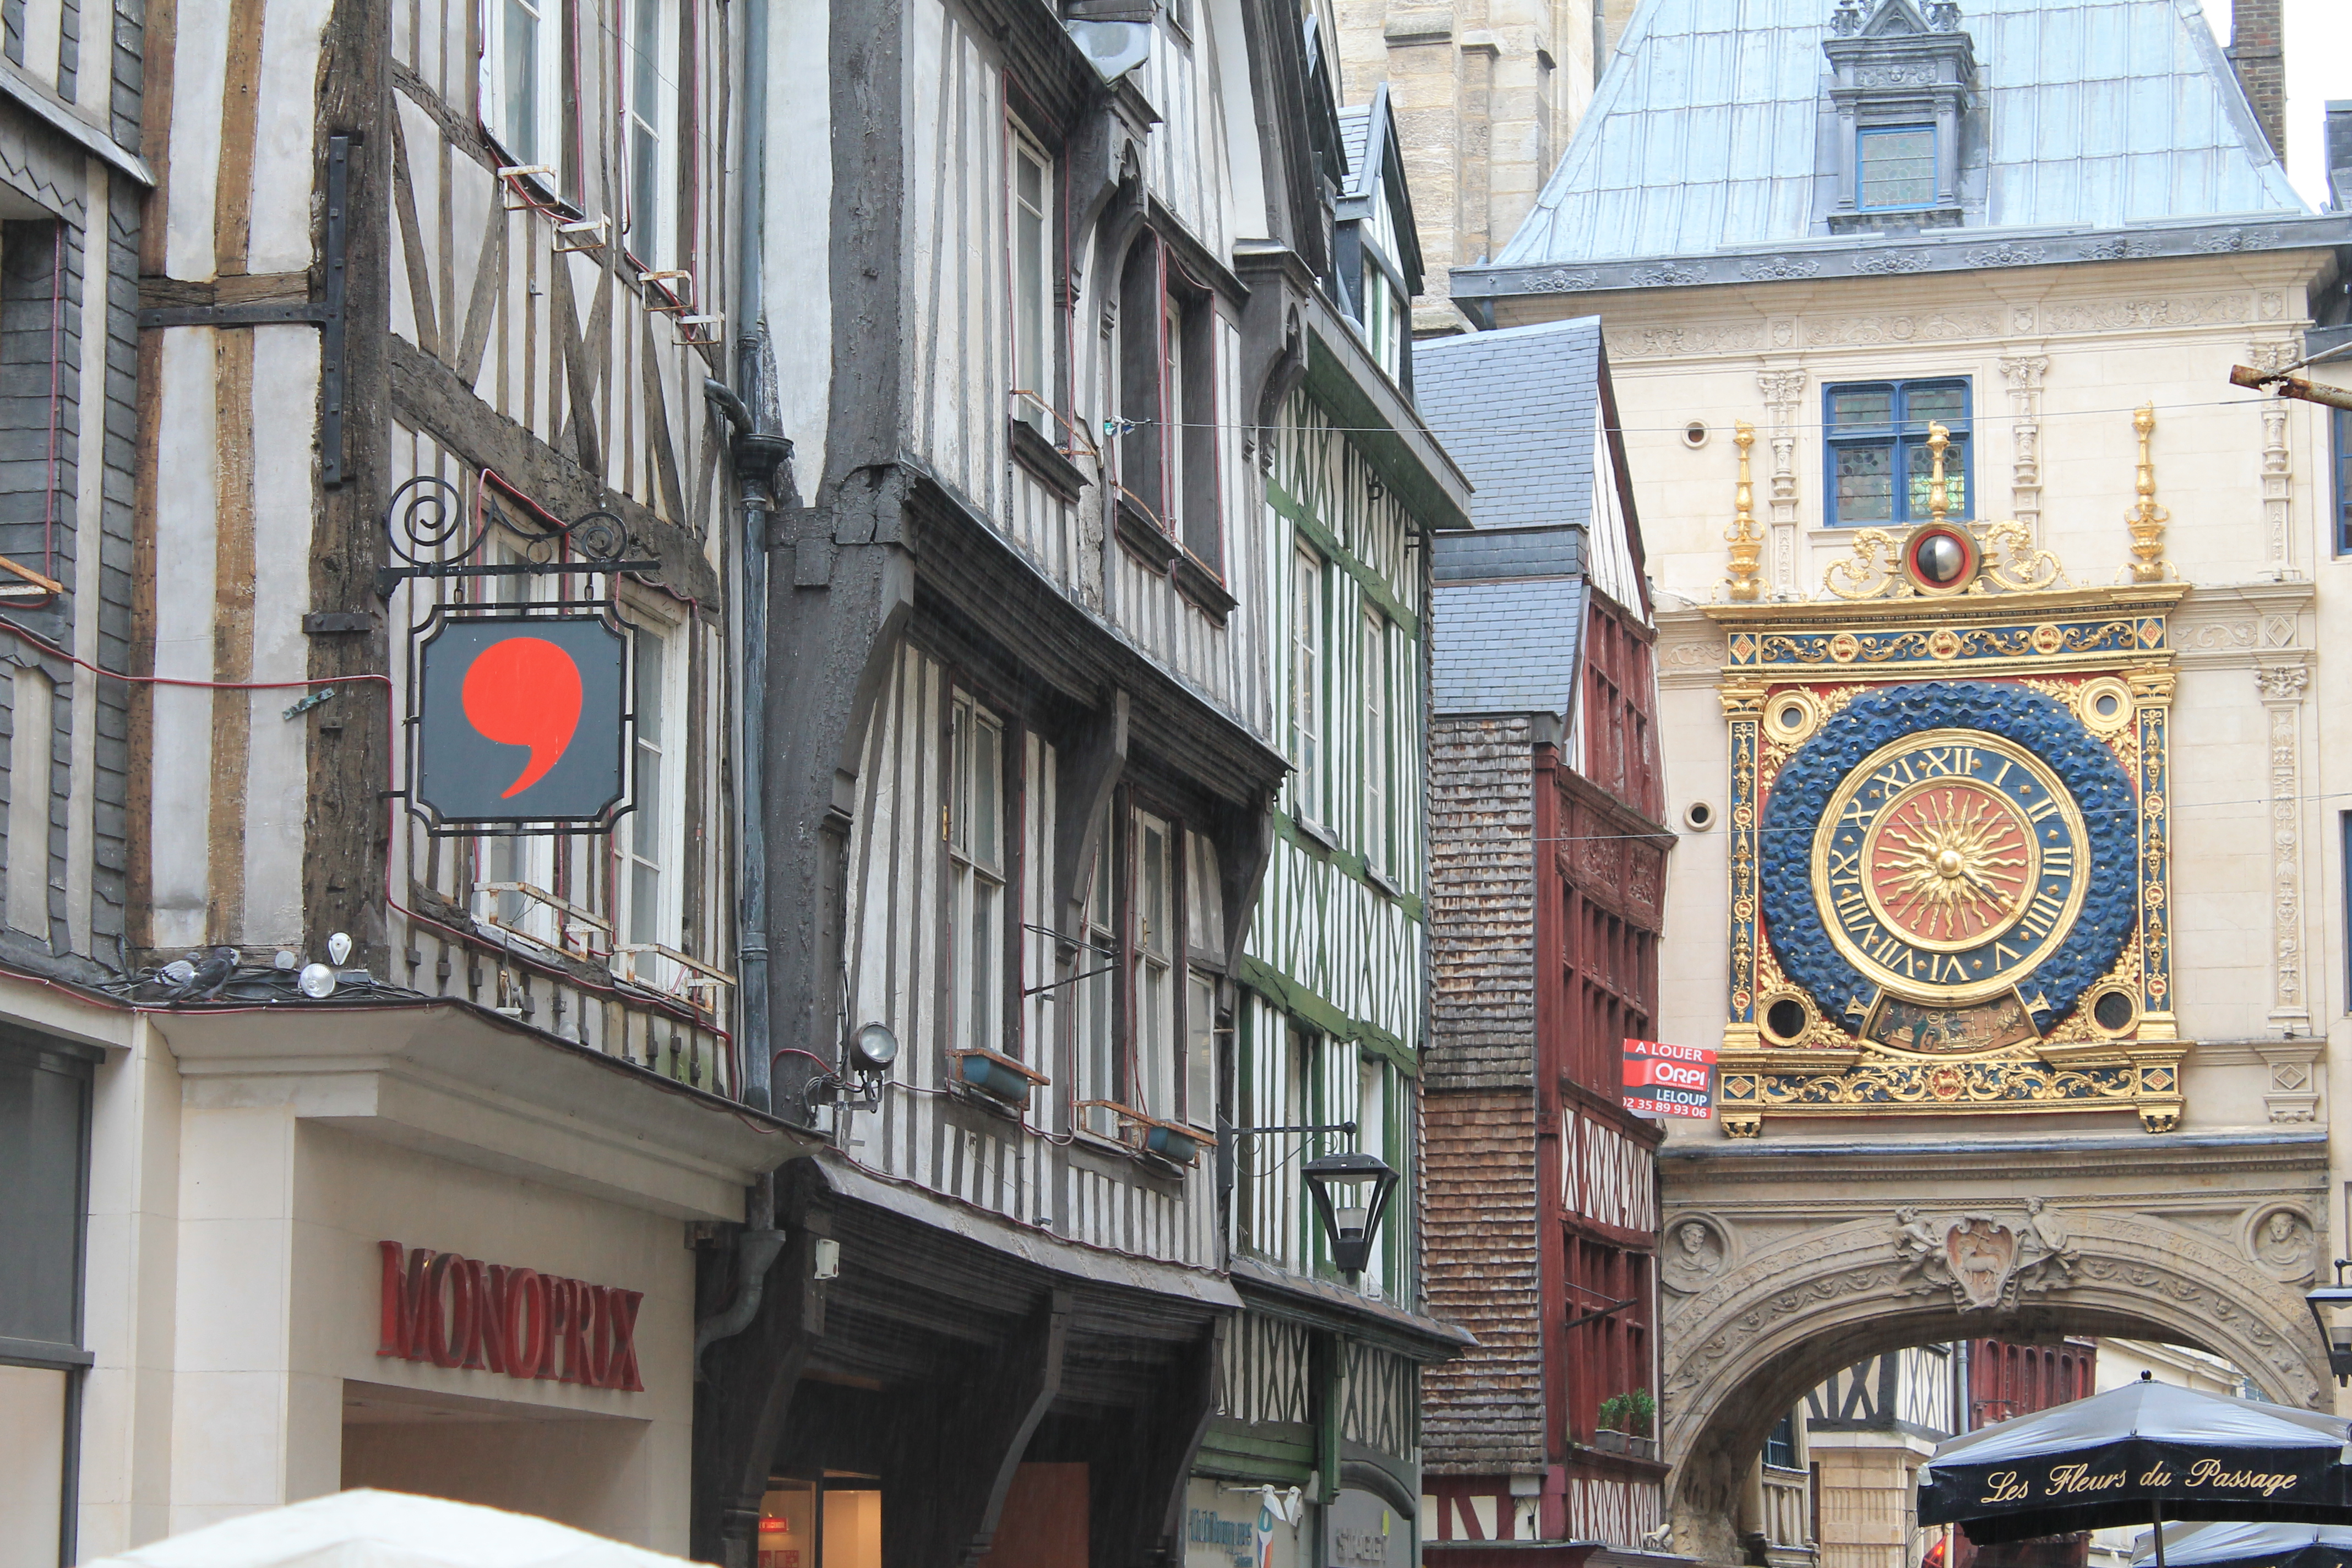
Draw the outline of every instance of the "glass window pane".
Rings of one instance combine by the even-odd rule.
[[[1835,449],[1836,516],[1840,523],[1885,522],[1894,521],[1891,450],[1887,445],[1845,446]]]
[[[1158,955],[1167,951],[1167,918],[1168,881],[1166,859],[1166,831],[1161,826],[1147,821],[1142,829],[1143,919],[1142,941],[1146,950]]]
[[[1924,441],[1907,445],[1909,482],[1908,514],[1912,521],[1924,521],[1931,517],[1930,491],[1933,466],[1932,452]],[[1953,518],[1966,518],[1971,515],[1968,506],[1966,446],[1964,440],[1955,438],[1946,452],[1947,515]]]
[[[634,9],[634,112],[649,122],[657,120],[658,109],[659,5],[656,0],[640,0]]]
[[[996,1047],[993,1027],[998,974],[997,959],[1001,956],[996,926],[996,908],[999,891],[995,885],[976,879],[971,901],[970,941],[971,994],[969,999],[970,1031],[967,1043],[975,1047]]]
[[[1922,426],[1930,422],[1951,424],[1964,419],[1966,413],[1966,392],[1959,386],[1915,386],[1906,387],[1905,393],[1905,415],[1906,423]]]
[[[949,811],[950,848],[961,852],[967,847],[971,810],[969,785],[971,768],[972,722],[971,710],[960,703],[951,711],[951,750]]]
[[[1893,419],[1893,388],[1889,386],[1865,386],[1836,389],[1831,395],[1831,423],[1836,426],[1882,427],[1890,425]]]
[[[971,797],[973,816],[970,848],[974,859],[992,868],[999,863],[1000,826],[998,802],[1001,780],[1001,730],[991,724],[980,722],[974,724],[973,771]]]
[[[520,0],[507,0],[504,15],[504,135],[508,152],[522,163],[540,163],[537,132],[539,114],[537,86],[538,16]]]
[[[1907,207],[1929,205],[1935,198],[1936,133],[1930,126],[1864,131],[1860,133],[1861,164],[1858,205],[1866,209]]]
[[[1017,191],[1020,201],[1032,211],[1042,211],[1044,174],[1040,163],[1025,151],[1018,151],[1016,161]]]
[[[661,698],[664,683],[664,664],[666,650],[662,638],[652,631],[640,630],[634,639],[635,657],[634,700],[638,740],[658,745],[663,740]]]

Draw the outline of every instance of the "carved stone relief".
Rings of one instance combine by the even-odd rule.
[[[2279,1205],[2249,1212],[2240,1231],[2239,1242],[2247,1258],[2270,1278],[2289,1284],[2299,1284],[2312,1278],[2315,1264],[2315,1234],[2310,1217],[2299,1208],[2289,1205]]]
[[[2040,1197],[2027,1198],[2024,1215],[2006,1217],[1988,1211],[1926,1217],[1914,1206],[1897,1211],[1894,1244],[1898,1259],[1897,1279],[1909,1293],[1949,1289],[1957,1307],[1980,1310],[2015,1304],[2021,1292],[2043,1290],[2069,1282],[2079,1254],[2070,1245],[2064,1220]]]
[[[1689,1214],[1679,1216],[1669,1229],[1661,1261],[1661,1279],[1670,1293],[1681,1295],[1695,1294],[1735,1261],[1730,1231],[1721,1221],[1709,1215]]]

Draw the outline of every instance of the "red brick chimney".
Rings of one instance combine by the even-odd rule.
[[[2231,38],[2227,53],[2273,153],[2284,161],[2285,97],[2283,52],[2283,0],[2233,0],[2231,10]]]

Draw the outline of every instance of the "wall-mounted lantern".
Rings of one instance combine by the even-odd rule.
[[[2352,1287],[2347,1287],[2342,1277],[2346,1268],[2352,1266],[2352,1259],[2335,1260],[2336,1282],[2333,1286],[2322,1286],[2309,1292],[2305,1299],[2326,1343],[2330,1369],[2341,1385],[2352,1382]]]
[[[1400,1179],[1397,1173],[1374,1155],[1356,1152],[1327,1155],[1305,1163],[1301,1172],[1309,1187],[1336,1267],[1351,1276],[1361,1273],[1370,1258],[1373,1243],[1391,1193]]]

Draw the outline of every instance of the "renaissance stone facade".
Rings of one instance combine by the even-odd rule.
[[[1724,1050],[1717,1122],[1675,1129],[1664,1148],[1661,1436],[1675,1551],[1723,1562],[1740,1552],[1741,1488],[1775,1417],[1833,1371],[1896,1348],[1969,1338],[2116,1333],[2201,1344],[2289,1403],[2323,1405],[2333,1391],[2299,1295],[2340,1234],[2328,1194],[2352,1172],[2326,1135],[2331,1080],[2348,1063],[2341,817],[2329,804],[2352,757],[2317,724],[2330,679],[2316,654],[2345,611],[2331,427],[2319,409],[2231,389],[2231,367],[2292,364],[2328,312],[2352,223],[2302,208],[2220,46],[2194,17],[2151,0],[2115,7],[2143,89],[2178,108],[2169,124],[2135,121],[2128,154],[2093,133],[2063,7],[2026,0],[1915,6],[1906,0],[1789,0],[1742,15],[1822,63],[1769,86],[1704,66],[1727,21],[1683,0],[1644,5],[1576,139],[1523,227],[1491,266],[1455,270],[1454,299],[1496,327],[1601,316],[1657,591],[1666,816],[1684,834],[1670,871],[1658,1035]],[[1684,75],[1650,68],[1659,48],[1701,63]],[[1733,124],[1783,127],[1737,149]]]

